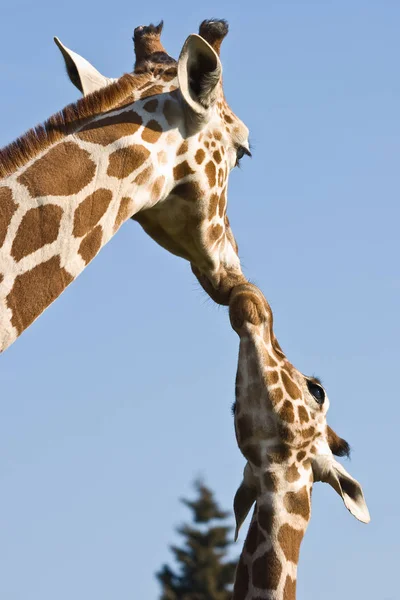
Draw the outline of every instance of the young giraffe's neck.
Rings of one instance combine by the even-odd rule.
[[[297,480],[293,481],[293,472],[279,467],[273,470],[257,469],[257,478],[260,483],[260,490],[247,536],[237,569],[234,589],[233,600],[295,600],[297,573],[300,545],[310,518],[311,504],[311,487],[310,468],[300,468],[295,476]]]
[[[168,123],[167,118],[172,122],[177,106],[172,94],[166,93],[154,98],[140,100],[129,106],[98,117],[77,132],[67,135],[11,174],[0,181],[0,351],[4,350],[47,308],[82,271],[125,221],[144,208],[149,208],[166,194],[166,188],[171,185],[163,174],[173,172],[170,162],[174,159],[183,140],[178,128]]]

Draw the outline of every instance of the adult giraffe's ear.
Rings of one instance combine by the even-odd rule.
[[[220,60],[214,49],[203,38],[196,34],[192,34],[187,38],[180,55],[178,63],[178,77],[180,89],[185,103],[192,115],[197,120],[201,120],[206,117],[207,112],[213,105],[217,98],[217,87],[221,79],[222,72],[222,68]]]
[[[243,480],[236,493],[234,499],[234,509],[236,524],[234,541],[237,541],[240,528],[245,520],[249,512],[257,497],[257,489],[255,480],[252,474],[250,465],[247,462],[244,472]]]
[[[54,37],[54,41],[60,50],[64,59],[68,76],[71,81],[82,93],[85,96],[112,83],[114,80],[104,76],[85,59],[62,44],[60,40],[56,37]]]
[[[312,466],[315,481],[321,481],[330,484],[342,498],[347,509],[359,520],[364,523],[370,522],[370,516],[361,486],[344,468],[344,467],[331,456],[327,455],[319,455],[313,459]]]

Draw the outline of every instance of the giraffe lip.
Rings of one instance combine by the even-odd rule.
[[[210,279],[198,269],[195,265],[191,264],[192,271],[196,277],[200,284],[204,290],[217,304],[225,306],[229,306],[229,299],[232,288],[228,286],[220,285],[216,288],[212,283]]]

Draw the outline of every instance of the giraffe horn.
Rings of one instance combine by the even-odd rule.
[[[135,28],[133,37],[136,60],[134,72],[143,72],[149,69],[148,63],[161,63],[176,62],[167,53],[161,42],[160,38],[163,27],[163,20],[157,25],[151,24],[147,26],[140,26]]]
[[[208,42],[219,56],[220,54],[220,47],[223,40],[226,36],[228,32],[229,28],[228,22],[225,20],[205,20],[200,24],[199,31],[199,35]]]

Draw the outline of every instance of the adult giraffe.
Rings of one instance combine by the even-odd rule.
[[[253,517],[236,572],[233,600],[295,600],[297,572],[300,546],[311,515],[311,493],[314,481],[328,482],[342,498],[349,511],[360,521],[367,523],[370,519],[361,487],[334,458],[333,454],[341,456],[349,454],[349,446],[327,426],[326,415],[329,405],[326,393],[318,379],[304,376],[287,359],[274,335],[272,312],[262,293],[256,286],[247,283],[235,287],[231,294],[229,308],[232,327],[240,337],[239,359],[236,382],[236,401],[234,407],[236,437],[241,451],[247,460],[243,481],[235,496],[236,536],[251,507],[255,503]]]
[[[97,71],[66,60],[70,74],[82,91],[92,93],[66,108],[0,151],[0,326],[0,351],[6,349],[63,291],[80,273],[127,219],[134,217],[151,237],[171,252],[190,261],[197,276],[216,301],[226,304],[233,286],[244,281],[236,246],[226,213],[226,192],[229,173],[244,154],[249,154],[248,129],[231,111],[224,98],[219,48],[228,30],[226,21],[203,21],[198,35],[190,35],[183,46],[178,62],[168,56],[160,42],[161,26],[140,27],[135,30],[136,62],[135,71],[109,83]]]

